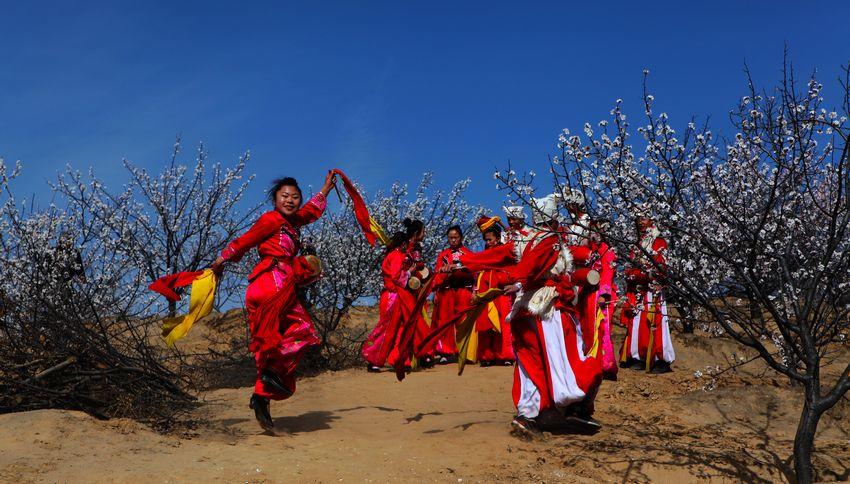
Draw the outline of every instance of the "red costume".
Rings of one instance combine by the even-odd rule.
[[[615,379],[618,372],[617,355],[614,349],[611,334],[611,324],[618,297],[616,284],[614,280],[616,273],[616,255],[613,249],[603,242],[592,242],[591,247],[599,257],[593,267],[600,275],[600,280],[597,292],[597,304],[599,315],[598,349],[603,372],[606,378]]]
[[[383,289],[381,293],[379,307],[380,314],[378,323],[362,347],[361,354],[368,363],[375,367],[382,367],[388,362],[394,365],[399,353],[398,344],[404,322],[408,319],[415,303],[413,297],[406,288],[410,274],[409,271],[413,264],[411,258],[400,248],[395,248],[387,253],[382,263],[381,268],[383,280]]]
[[[444,265],[450,264],[454,265],[458,263],[461,256],[472,253],[468,248],[462,246],[456,249],[446,248],[438,254],[435,269],[434,289],[435,293],[432,317],[432,327],[437,327],[443,322],[455,317],[460,312],[469,307],[472,296],[472,290],[475,280],[473,274],[467,270],[454,270],[448,273],[439,272]],[[455,341],[455,330],[449,330],[437,341],[435,347],[436,353],[446,357],[456,355],[458,351]]]
[[[621,318],[628,331],[621,350],[621,362],[626,363],[641,360],[645,362],[646,370],[650,369],[660,361],[670,364],[675,360],[675,353],[670,335],[666,303],[662,289],[664,273],[666,266],[665,255],[667,244],[655,226],[650,226],[642,236],[639,249],[633,250],[631,254],[632,266],[626,270],[627,292]],[[651,259],[647,260],[647,253]]]
[[[574,295],[569,273],[572,269],[572,257],[562,240],[563,235],[552,233],[536,233],[526,248],[519,263],[512,271],[514,279],[522,285],[509,316],[518,365],[515,372],[513,395],[519,417],[534,419],[547,410],[575,408],[573,404],[579,404],[583,415],[588,416],[593,412],[593,403],[601,378],[601,367],[596,359],[585,357],[580,326],[572,302]]]
[[[409,289],[415,301],[422,298],[420,305],[415,308],[415,327],[413,339],[414,346],[419,344],[430,332],[433,325],[427,315],[427,298],[430,294],[430,290],[427,286],[430,278],[435,276],[426,268],[426,265],[421,255],[419,243],[413,245],[408,249],[407,254],[410,259],[413,270],[411,271],[414,275],[421,276],[422,272],[428,274],[424,279],[420,277],[420,287],[417,289]],[[436,355],[437,351],[435,347],[427,347],[418,355],[423,358],[429,359]],[[412,347],[407,350],[412,352]]]
[[[503,293],[487,303],[486,307],[477,318],[475,328],[478,334],[478,343],[477,358],[483,365],[498,362],[514,362],[514,356],[510,326],[506,319],[512,306],[512,297]],[[475,274],[476,281],[474,291],[476,296],[485,294],[489,289],[502,288],[507,282],[507,272],[496,268],[504,268],[514,265],[517,261],[514,244],[510,242],[506,244],[499,243],[480,252],[467,254],[460,257],[461,264]],[[491,218],[482,216],[478,223],[479,228],[483,233],[494,224],[499,222],[498,217]]]
[[[246,291],[246,306],[251,335],[250,349],[255,355],[257,374],[254,393],[260,396],[277,400],[288,398],[295,392],[296,386],[294,371],[305,350],[310,346],[319,343],[312,321],[297,297],[297,286],[304,284],[313,276],[301,257],[297,257],[300,247],[300,227],[313,222],[321,216],[326,206],[326,198],[318,192],[292,216],[285,216],[277,211],[265,212],[246,233],[229,244],[221,253],[221,258],[227,261],[238,261],[249,249],[256,247],[260,257],[260,261],[249,276],[249,284]],[[260,377],[263,372],[274,372],[288,392],[277,392],[263,384]]]
[[[577,304],[586,355],[597,359],[601,364],[605,376],[610,379],[615,379],[618,371],[617,360],[610,334],[610,323],[617,296],[614,282],[615,270],[614,262],[616,257],[612,249],[606,244],[594,240],[591,228],[592,224],[589,215],[578,210],[575,214],[575,222],[570,226],[568,240],[572,250],[577,253],[587,252],[589,259],[582,262],[584,266],[599,272],[600,280],[598,285],[580,287]],[[584,199],[582,194],[571,190],[568,199],[583,207]]]
[[[597,285],[579,287],[576,308],[581,327],[584,346],[588,356],[596,358],[602,355],[598,352],[599,342],[599,323],[597,303]],[[598,270],[596,262],[597,256],[590,246],[589,233],[590,217],[584,213],[579,213],[575,216],[577,221],[568,228],[567,241],[573,254],[577,266]]]

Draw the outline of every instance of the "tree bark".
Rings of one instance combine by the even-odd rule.
[[[795,437],[794,444],[794,463],[797,482],[803,484],[808,484],[814,481],[814,473],[811,459],[814,448],[814,439],[817,426],[821,417],[821,413],[815,408],[813,391],[807,384],[805,401]]]

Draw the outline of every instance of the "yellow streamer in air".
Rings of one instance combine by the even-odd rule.
[[[369,218],[371,231],[376,237],[379,242],[385,246],[388,246],[390,242],[390,238],[388,236],[386,232],[375,219],[370,216]]]
[[[206,270],[192,282],[189,308],[189,312],[185,315],[163,320],[162,327],[162,334],[168,346],[172,347],[176,341],[182,338],[187,334],[194,323],[206,316],[211,312],[214,304],[214,297],[217,283],[215,274],[209,269]]]

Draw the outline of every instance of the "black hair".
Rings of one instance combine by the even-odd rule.
[[[405,218],[402,223],[404,225],[407,238],[410,239],[414,235],[419,232],[424,228],[424,224],[421,220]]]
[[[464,238],[463,233],[461,227],[458,225],[454,225],[449,227],[446,231],[446,235],[453,231],[457,231],[460,236],[461,240]]]
[[[409,241],[413,236],[424,228],[424,224],[420,219],[412,220],[408,218],[405,218],[402,223],[405,230],[396,232],[391,238],[390,244],[388,245],[387,250],[392,250],[403,245],[405,243]]]
[[[290,177],[283,177],[273,180],[267,194],[272,203],[276,202],[276,197],[277,193],[282,187],[287,186],[291,186],[296,188],[303,199],[302,191],[297,182],[294,178]]]

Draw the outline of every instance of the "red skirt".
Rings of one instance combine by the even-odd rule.
[[[250,283],[246,291],[246,308],[250,327],[251,337],[250,350],[254,353],[257,372],[254,391],[257,395],[276,400],[289,398],[296,390],[295,370],[304,353],[310,346],[317,345],[320,341],[316,334],[312,321],[295,294],[297,290],[291,266],[280,265],[261,274]],[[274,372],[288,391],[284,393],[277,392],[263,384],[260,377],[263,372]]]
[[[469,307],[472,296],[472,292],[471,288],[442,288],[437,290],[434,299],[434,306],[432,320],[432,327],[438,327],[442,323],[457,316],[458,313]],[[454,329],[445,332],[437,342],[435,348],[436,353],[443,356],[452,356],[457,355],[458,351],[455,340],[456,336]]]

